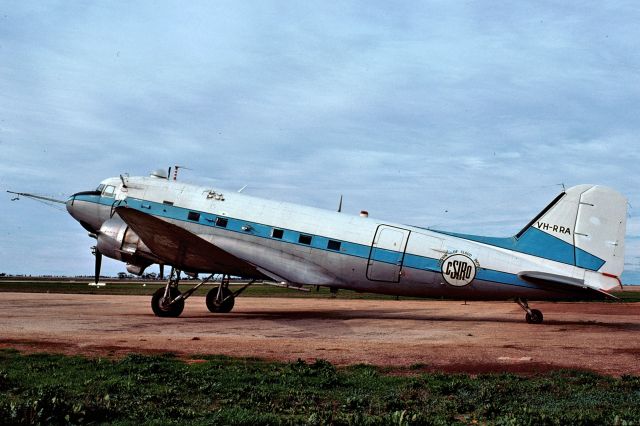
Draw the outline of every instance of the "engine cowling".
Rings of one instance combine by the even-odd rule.
[[[138,275],[142,274],[145,268],[154,263],[156,263],[154,255],[134,231],[118,216],[115,216],[103,223],[97,235],[97,249],[105,256],[121,261],[126,262],[128,266],[131,265],[136,271]]]

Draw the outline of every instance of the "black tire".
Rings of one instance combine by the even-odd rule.
[[[235,298],[232,293],[227,287],[222,289],[223,293],[222,293],[224,301],[220,304],[216,303],[216,298],[218,291],[218,287],[212,289],[207,293],[206,298],[206,304],[209,311],[213,313],[228,313],[234,308]]]
[[[165,288],[163,286],[153,294],[151,301],[151,306],[155,315],[159,317],[178,317],[183,312],[184,306],[184,298],[166,307],[161,304],[162,300],[164,297]],[[170,288],[169,297],[173,300],[181,294],[177,288],[173,287]]]
[[[527,313],[525,319],[526,317],[526,322],[530,324],[539,324],[543,322],[543,316],[542,312],[536,309],[531,309],[531,314]]]

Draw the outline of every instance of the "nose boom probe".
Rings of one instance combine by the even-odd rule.
[[[65,201],[47,197],[37,195],[33,194],[16,192],[6,190],[8,191],[5,192],[19,196],[15,198],[12,200],[16,200],[21,196],[38,200],[56,203],[62,204],[66,204],[66,202]]]

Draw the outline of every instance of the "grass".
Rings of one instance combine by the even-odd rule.
[[[131,295],[144,295],[151,296],[158,288],[163,287],[164,283],[157,281],[136,282],[126,281],[111,281],[104,287],[98,288],[87,285],[91,278],[85,280],[71,281],[16,281],[0,280],[0,292],[24,292],[47,293],[82,294]],[[248,288],[242,296],[257,297],[302,297],[329,298],[333,297],[328,288],[321,286],[317,292],[314,287],[308,292],[304,292],[257,283]],[[414,298],[379,295],[367,293],[358,293],[353,291],[341,290],[336,297],[342,299],[411,300]],[[625,302],[640,302],[640,291],[626,291],[613,294]],[[205,285],[193,294],[203,296],[212,288],[212,285]],[[181,288],[186,289],[197,281],[182,281]],[[231,288],[238,288],[233,283]]]
[[[635,290],[637,291],[633,291],[611,292],[614,296],[618,297],[621,301],[626,302],[640,302],[640,291]]]
[[[283,363],[275,363],[252,359],[236,359],[220,356],[207,356],[185,362],[170,355],[158,356],[131,355],[118,360],[42,354],[24,355],[12,350],[0,350],[0,424],[55,424],[78,423],[147,424],[223,424],[244,425],[311,424],[361,425],[458,424],[520,425],[593,424],[627,425],[638,424],[640,417],[640,378],[629,376],[615,378],[577,371],[564,371],[527,377],[505,374],[481,375],[416,374],[409,367],[404,375],[392,375],[380,368],[362,365],[338,369],[326,361]]]
[[[577,371],[563,371],[526,377],[509,374],[478,375],[419,373],[425,366],[417,365],[400,372],[378,367],[362,365],[338,369],[326,361],[286,363],[275,363],[252,359],[237,359],[220,356],[201,356],[186,362],[171,355],[157,356],[130,355],[121,359],[88,358],[46,354],[24,355],[12,350],[0,350],[0,424],[67,424],[71,423],[156,424],[290,424],[385,425],[434,424],[545,425],[568,424],[591,425],[601,424],[640,425],[640,378],[632,376],[615,378]],[[164,284],[158,282],[116,282],[98,289],[81,282],[0,282],[0,291],[149,295]],[[304,293],[256,283],[243,294],[255,297],[332,297],[327,288]],[[339,291],[338,298],[393,299],[394,297]],[[640,292],[618,293],[625,302],[640,302]],[[204,295],[211,286],[204,286],[197,294]]]

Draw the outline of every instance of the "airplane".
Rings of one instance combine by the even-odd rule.
[[[228,313],[233,309],[236,297],[258,279],[288,287],[304,289],[308,286],[327,286],[334,292],[340,289],[389,295],[467,300],[513,300],[524,310],[526,323],[543,323],[543,312],[529,307],[529,300],[583,300],[616,299],[610,292],[622,286],[620,279],[624,266],[624,242],[628,201],[613,189],[596,185],[580,185],[564,190],[517,234],[506,238],[487,237],[448,232],[374,219],[363,213],[359,216],[259,198],[210,186],[197,186],[172,179],[170,170],[156,170],[148,176],[133,177],[122,175],[103,180],[95,190],[75,193],[66,202],[67,210],[97,242],[95,249],[97,282],[103,255],[126,263],[128,272],[140,275],[151,264],[171,265],[171,273],[165,286],[154,293],[150,306],[158,317],[178,317],[184,309],[185,300],[217,274],[224,274],[219,284],[206,294],[206,306],[213,313]],[[182,293],[179,289],[181,272],[196,276],[201,273],[210,275]],[[234,292],[229,288],[229,276],[237,276],[252,280]]]

